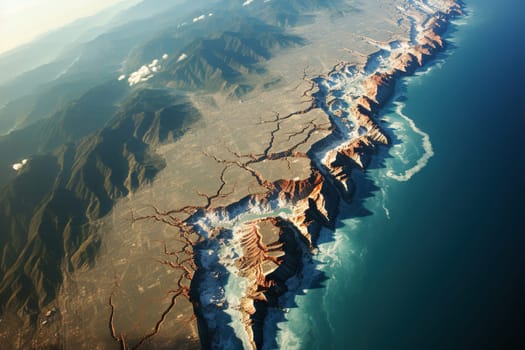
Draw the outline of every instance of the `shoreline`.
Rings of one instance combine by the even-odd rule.
[[[441,32],[443,41],[443,45],[432,51],[430,56],[419,66],[409,72],[396,76],[391,96],[385,99],[385,102],[377,107],[376,115],[380,114],[386,107],[390,106],[398,111],[404,108],[404,102],[396,102],[396,99],[400,97],[401,91],[397,90],[400,84],[407,84],[406,79],[423,75],[431,70],[434,64],[440,64],[447,57],[448,43],[445,39],[449,39],[451,35],[449,25],[450,25],[469,15],[465,12],[465,6],[460,2],[460,7],[458,12],[453,14],[447,18],[447,28]],[[369,164],[373,168],[386,168],[383,162],[387,157],[392,157],[388,151],[393,144],[388,144],[373,154]],[[361,215],[355,215],[355,210],[363,210],[362,202],[356,203],[342,202],[342,204],[345,208],[341,210],[351,215],[342,217],[339,214],[335,220],[340,223],[343,220],[353,219]],[[294,304],[292,307],[298,307],[294,301],[296,295],[304,294],[302,291],[309,289],[311,281],[303,283],[299,282],[299,285],[295,291],[291,291],[289,296],[281,296],[290,299],[282,303]],[[412,131],[420,136],[424,145],[427,138],[428,140],[428,135],[417,127],[410,118],[405,116],[407,123],[411,127]],[[416,165],[404,171],[402,175],[406,176],[406,173],[419,165],[421,158],[426,158],[425,162],[433,156],[432,145],[430,144],[430,153],[425,145],[425,151],[422,157],[418,159]],[[359,189],[362,186],[374,186],[375,182],[367,179],[360,175],[359,179],[353,178],[354,182]],[[384,193],[382,188],[377,188],[370,190],[365,190],[366,193],[354,195],[353,200],[365,201],[372,191],[380,190]],[[309,271],[324,276],[324,269],[319,270],[319,263],[313,262]],[[273,334],[268,336],[269,341],[277,339],[278,334],[285,331],[280,329],[275,324],[273,326],[274,330]],[[331,237],[323,243],[335,241],[335,232],[326,228],[327,234]],[[385,134],[390,141],[395,137],[393,130],[387,127]],[[288,341],[299,341],[299,338],[294,337],[293,332],[285,337],[292,335],[292,338],[284,338]],[[287,317],[276,318],[275,323],[281,322],[288,322]],[[383,202],[382,207],[385,212],[386,217],[390,219],[389,209],[385,207]],[[435,62],[439,55],[443,55],[442,59]],[[388,124],[386,120],[380,120],[379,122]],[[395,179],[397,181],[408,181],[409,178],[401,180]],[[412,127],[422,132],[422,135]],[[387,177],[394,179],[395,175]],[[318,277],[314,277],[309,280],[314,280]],[[274,347],[277,348],[277,343],[274,343]],[[332,247],[331,250],[338,248]]]
[[[350,203],[355,206],[356,194],[361,191],[358,180],[370,165],[379,151],[389,146],[391,142],[376,119],[378,114],[391,99],[398,79],[412,74],[445,47],[437,32],[444,32],[450,18],[461,13],[461,6],[450,0],[445,13],[438,11],[427,13],[415,7],[409,6],[414,13],[406,16],[414,25],[410,34],[418,42],[395,40],[387,44],[362,37],[377,49],[363,64],[337,63],[328,73],[306,80],[310,86],[302,93],[304,109],[291,111],[288,115],[276,115],[267,148],[260,154],[240,154],[227,149],[236,160],[222,159],[215,155],[203,154],[221,168],[218,190],[211,195],[197,194],[206,201],[203,205],[188,205],[167,211],[152,207],[150,214],[138,216],[132,211],[132,224],[144,220],[152,220],[172,226],[183,246],[179,253],[187,254],[191,259],[180,260],[176,252],[177,262],[170,266],[181,273],[176,292],[190,301],[196,316],[200,341],[204,348],[224,347],[269,348],[269,336],[276,340],[277,323],[284,318],[283,297],[288,291],[293,297],[303,290],[293,290],[289,284],[293,281],[300,287],[305,273],[304,269],[314,258],[322,241],[331,240],[321,231],[334,233],[341,206]],[[213,205],[214,200],[222,201],[225,195],[222,191],[226,184],[224,173],[232,167],[237,167],[255,179],[263,192],[249,195],[222,205]],[[321,114],[329,121],[319,125],[312,121],[303,130],[295,133],[303,138],[285,150],[272,152],[275,135],[285,123],[311,112]],[[296,160],[309,165],[304,178],[267,180],[256,166],[267,161],[286,160],[289,168]],[[111,335],[122,347],[126,347],[126,340],[117,340],[110,328]],[[303,150],[301,146],[307,142],[310,148]],[[323,138],[314,137],[318,132],[323,132]],[[417,29],[418,20],[426,25]],[[322,273],[315,278],[322,280]],[[277,318],[268,317],[270,312]]]
[[[390,51],[381,50],[370,56],[363,67],[341,63],[335,66],[327,75],[314,78],[310,92],[312,99],[312,108],[320,108],[328,114],[333,128],[331,134],[314,145],[308,153],[312,166],[312,174],[308,180],[294,181],[281,180],[273,184],[275,188],[269,196],[249,196],[232,205],[211,210],[218,216],[218,222],[209,221],[203,225],[197,222],[207,213],[200,213],[188,221],[195,224],[198,232],[209,239],[209,235],[220,222],[234,220],[239,214],[255,210],[267,215],[263,218],[242,223],[243,229],[250,232],[246,235],[239,234],[238,230],[223,230],[230,236],[229,243],[236,242],[243,256],[230,265],[229,274],[236,274],[249,284],[248,289],[241,293],[236,309],[243,322],[246,334],[243,347],[261,348],[269,327],[284,319],[283,297],[287,290],[289,281],[294,278],[300,281],[303,266],[311,261],[317,250],[320,233],[323,228],[333,232],[341,203],[351,203],[355,196],[356,182],[352,171],[364,172],[377,152],[377,147],[389,147],[390,142],[375,119],[379,113],[392,99],[398,79],[411,76],[446,47],[441,36],[445,32],[451,20],[463,14],[463,5],[449,0],[446,13],[439,11],[428,17],[420,31],[414,36],[418,44],[411,46],[398,46],[400,42],[391,43]],[[224,344],[229,340],[220,334],[227,332],[229,325],[220,326],[211,322],[225,312],[214,305],[208,305],[206,311],[201,299],[193,300],[200,327],[202,345]],[[333,84],[322,86],[321,81],[329,82],[332,77],[353,77],[364,74],[361,83],[365,93],[355,99],[356,103],[351,109],[352,116],[344,113],[344,106],[340,108]],[[383,60],[382,52],[390,56],[395,49],[401,49],[390,67],[384,71],[377,69],[367,76],[366,71],[372,60]],[[268,221],[279,230],[279,241],[260,244],[264,236],[259,225]],[[269,273],[263,273],[262,265],[270,259],[271,247],[280,244],[282,256],[276,263],[277,267]],[[218,283],[216,287],[223,307],[228,311],[226,285]],[[293,207],[293,215],[276,216],[272,214],[277,208]],[[286,236],[293,237],[300,249],[285,248]],[[194,281],[195,295],[201,295],[199,281]],[[271,308],[274,312],[271,323],[267,314]],[[364,134],[352,134],[349,130],[360,131],[365,128]],[[347,123],[351,116],[358,129]],[[208,286],[212,280],[200,281]],[[200,268],[198,252],[195,259]],[[299,291],[290,291],[292,297]],[[301,267],[291,265],[290,260]]]

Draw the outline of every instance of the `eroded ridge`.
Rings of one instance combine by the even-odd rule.
[[[453,0],[437,1],[413,1],[398,9],[405,13],[411,24],[410,39],[383,43],[363,38],[379,48],[363,65],[337,64],[328,74],[311,79],[312,86],[302,94],[311,101],[306,108],[283,116],[276,112],[273,119],[261,123],[274,124],[261,152],[245,154],[229,150],[230,157],[226,158],[207,152],[206,156],[221,166],[219,186],[213,194],[198,194],[205,199],[203,205],[182,207],[165,211],[153,207],[151,214],[132,217],[135,221],[154,220],[173,226],[184,246],[178,253],[164,249],[167,259],[159,262],[183,271],[173,294],[172,304],[180,296],[190,298],[197,316],[202,346],[213,348],[261,348],[265,342],[270,310],[274,313],[282,312],[282,295],[295,292],[288,282],[293,278],[302,279],[305,264],[310,264],[315,253],[319,236],[323,228],[333,229],[340,202],[350,202],[355,192],[354,172],[366,170],[377,147],[388,146],[389,141],[376,120],[379,110],[393,95],[396,80],[412,73],[443,48],[445,43],[441,37],[451,19],[462,13],[461,5]],[[285,160],[290,164],[296,159],[308,159],[310,176],[300,179],[269,180],[259,169],[268,161]],[[236,167],[254,179],[262,190],[226,205],[229,194],[226,171]],[[110,331],[113,338],[126,349],[125,335],[119,334],[113,321],[115,309],[111,299]],[[147,333],[133,348],[138,348],[156,334],[170,308],[169,305],[151,332]],[[302,128],[291,132],[285,128],[286,120],[302,117]],[[321,111],[329,117],[329,123],[319,124],[309,117],[313,111]],[[312,136],[321,131],[327,135],[316,142],[306,151],[300,150],[303,145],[311,143]],[[275,141],[279,137],[287,141],[284,147]],[[179,258],[181,252],[192,258]]]

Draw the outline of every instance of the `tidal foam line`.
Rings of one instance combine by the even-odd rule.
[[[403,112],[403,108],[406,106],[401,102],[394,102],[396,106],[396,113],[403,119],[407,122],[410,127],[414,132],[422,137],[422,144],[424,152],[422,156],[418,159],[415,165],[411,168],[400,174],[394,174],[392,170],[387,171],[387,176],[397,181],[401,182],[405,182],[409,180],[416,174],[422,170],[427,164],[429,160],[434,154],[432,144],[430,140],[430,136],[426,133],[417,127],[414,121],[407,116]]]
[[[387,194],[387,192],[384,187],[381,187],[382,201],[382,207],[388,220],[391,220],[390,211],[386,204]]]
[[[292,331],[288,329],[287,330],[283,330],[279,333],[278,338],[278,343],[280,344],[280,348],[284,349],[295,350],[300,350],[302,346],[302,343],[301,338]]]

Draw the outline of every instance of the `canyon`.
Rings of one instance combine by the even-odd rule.
[[[381,119],[382,108],[394,97],[397,81],[421,68],[448,45],[443,37],[451,20],[463,14],[463,4],[453,0],[410,0],[401,3],[374,1],[355,9],[353,1],[334,2],[330,12],[313,7],[288,34],[274,33],[276,44],[268,45],[280,53],[271,59],[267,50],[251,51],[245,45],[248,36],[227,34],[190,46],[195,50],[169,56],[186,58],[171,63],[178,79],[161,72],[147,81],[167,89],[195,89],[205,86],[204,91],[187,93],[179,108],[198,116],[185,123],[183,133],[174,128],[162,139],[162,118],[167,109],[160,108],[150,113],[156,124],[142,136],[141,123],[145,117],[140,112],[134,116],[132,134],[143,139],[155,138],[155,174],[134,187],[131,174],[124,180],[130,191],[121,191],[113,207],[90,219],[90,241],[97,241],[97,254],[92,262],[64,272],[56,300],[46,301],[45,310],[35,317],[38,325],[31,344],[41,346],[60,344],[65,348],[136,349],[193,348],[276,348],[277,323],[286,321],[287,308],[293,307],[293,298],[309,288],[322,287],[322,280],[312,281],[308,267],[313,267],[320,242],[327,240],[335,228],[341,206],[352,203],[361,178],[378,152],[391,146],[387,125]],[[211,68],[209,63],[222,54],[213,50],[220,45],[240,48],[246,56],[229,60],[227,65]],[[147,158],[137,172],[146,174],[151,165]],[[268,61],[255,68],[247,63],[251,59]],[[204,72],[211,77],[213,89],[205,85]],[[215,13],[201,22],[216,19],[221,14]],[[269,38],[258,34],[262,43]],[[243,81],[236,78],[242,72]]]
[[[154,208],[154,213],[135,217],[134,220],[152,220],[172,226],[185,238],[189,234],[195,235],[195,240],[184,239],[188,241],[178,253],[185,253],[196,262],[190,266],[181,263],[178,256],[173,268],[185,270],[192,287],[183,288],[196,313],[201,345],[206,348],[242,347],[247,348],[263,348],[271,312],[273,318],[284,319],[283,299],[303,290],[294,290],[292,280],[304,279],[304,266],[314,259],[319,237],[324,229],[333,230],[341,202],[351,203],[358,182],[352,175],[356,172],[365,172],[378,147],[388,147],[390,142],[379,120],[381,108],[393,97],[397,80],[413,73],[446,46],[441,36],[452,19],[462,14],[462,5],[448,0],[442,7],[412,25],[410,41],[396,40],[385,45],[376,43],[381,49],[362,64],[338,63],[327,74],[308,79],[309,86],[303,93],[305,108],[282,116],[276,112],[275,120],[264,122],[274,124],[263,152],[241,153],[230,149],[225,157],[206,152],[205,155],[220,167],[220,183],[213,195],[197,194],[204,199],[204,205],[186,206],[165,211]],[[232,193],[227,191],[228,184],[224,175],[234,167],[255,180],[257,191],[232,202],[228,200]],[[263,163],[285,161],[289,168],[294,161],[301,161],[306,167],[300,177],[293,179],[272,179]],[[297,140],[288,144],[277,139],[289,119],[298,118],[304,120],[321,110],[326,118],[320,123],[310,122],[302,129],[288,135],[288,142],[292,137]],[[319,131],[324,135],[314,142],[309,139]],[[300,147],[306,144],[310,145],[307,150]]]

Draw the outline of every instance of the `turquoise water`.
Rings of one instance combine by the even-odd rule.
[[[369,171],[365,188],[373,183],[378,188],[364,202],[365,211],[355,212],[355,208],[348,208],[345,216],[356,215],[343,221],[336,233],[336,242],[321,245],[320,263],[328,278],[322,289],[313,289],[295,298],[299,307],[290,309],[287,322],[281,324],[280,343],[282,348],[321,349],[499,349],[518,348],[519,324],[523,324],[525,247],[524,163],[525,97],[523,65],[525,40],[521,17],[525,6],[521,0],[492,1],[486,0],[467,1],[470,17],[450,32],[451,46],[446,55],[437,59],[428,72],[405,80],[398,99],[391,104],[384,114],[399,142],[376,168]]]

